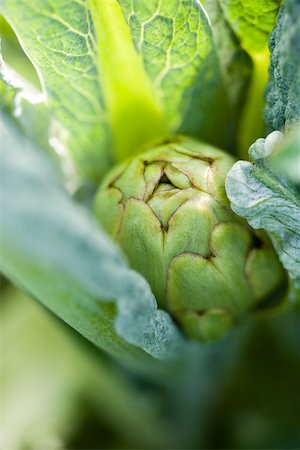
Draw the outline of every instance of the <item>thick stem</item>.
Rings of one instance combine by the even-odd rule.
[[[116,160],[121,160],[134,153],[138,153],[139,148],[158,138],[164,138],[167,134],[167,126],[161,105],[156,97],[144,68],[142,60],[134,47],[129,28],[125,20],[121,7],[116,0],[90,0],[89,4],[96,33],[98,58],[97,63],[103,92],[113,136]]]

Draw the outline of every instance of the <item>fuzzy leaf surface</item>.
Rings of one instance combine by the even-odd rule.
[[[299,184],[294,183],[281,166],[274,164],[277,157],[276,146],[287,147],[291,145],[290,140],[282,142],[281,132],[273,132],[265,139],[259,139],[251,146],[249,152],[252,162],[240,161],[236,163],[228,173],[226,183],[226,191],[231,203],[231,207],[236,213],[245,218],[252,227],[258,229],[262,228],[268,233],[281,260],[298,290],[294,295],[300,296],[300,193]],[[300,149],[298,140],[293,140],[294,145],[299,146],[293,151],[288,154],[294,155],[296,150],[299,156]]]
[[[175,352],[182,346],[182,340],[168,314],[157,309],[157,305],[148,285],[141,276],[129,269],[116,247],[94,222],[88,211],[74,202],[62,187],[50,161],[11,127],[4,116],[1,125],[1,140],[4,144],[1,149],[2,190],[1,207],[1,269],[5,275],[24,288],[61,318],[94,343],[121,358],[132,360],[149,360],[147,353],[158,359],[173,357]]]

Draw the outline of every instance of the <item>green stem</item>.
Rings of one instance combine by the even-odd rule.
[[[101,83],[114,141],[115,156],[117,160],[122,160],[130,155],[138,152],[140,148],[152,141],[163,138],[167,135],[167,126],[162,107],[155,95],[150,82],[145,72],[142,60],[135,49],[133,43],[129,28],[125,20],[121,7],[116,0],[90,0],[89,4],[97,36],[98,69],[101,77]]]

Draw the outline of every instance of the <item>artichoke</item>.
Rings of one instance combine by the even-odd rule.
[[[139,272],[147,279],[160,306],[167,309],[190,337],[202,340],[212,340],[221,337],[233,323],[247,311],[267,302],[284,280],[284,271],[267,237],[251,229],[248,224],[231,210],[225,191],[225,176],[235,161],[231,156],[206,144],[180,137],[177,141],[165,143],[118,166],[111,171],[98,190],[95,201],[95,213],[103,227],[119,244],[127,256],[131,267]]]

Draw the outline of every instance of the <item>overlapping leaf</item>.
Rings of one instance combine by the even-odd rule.
[[[94,178],[104,173],[109,166],[111,160],[110,149],[110,138],[104,106],[99,86],[99,76],[95,61],[95,42],[93,26],[86,2],[73,0],[66,3],[58,0],[50,0],[46,1],[38,0],[2,0],[1,6],[4,14],[16,32],[26,53],[35,65],[41,78],[42,85],[47,95],[48,103],[54,117],[63,127],[60,139],[70,150],[81,172],[90,178]]]
[[[229,147],[232,140],[229,127],[231,117],[225,117],[222,111],[227,108],[229,101],[227,92],[220,68],[218,57],[207,15],[199,2],[191,0],[153,1],[136,1],[120,0],[127,21],[130,27],[135,45],[143,60],[145,68],[159,96],[164,104],[171,130],[203,138],[222,147]]]
[[[223,148],[232,149],[235,120],[242,106],[250,69],[250,64],[227,24],[222,20],[225,39],[222,48],[224,52],[216,48],[224,40],[220,35],[214,36],[206,13],[199,2],[194,0],[150,1],[139,1],[119,0],[125,17],[119,17],[117,0],[103,3],[97,0],[88,2],[75,0],[63,4],[57,0],[21,0],[2,0],[3,12],[16,31],[25,50],[37,68],[42,80],[53,116],[64,126],[59,138],[71,152],[81,172],[85,177],[99,179],[111,164],[113,155],[120,159],[125,157],[157,138],[165,138],[167,132],[164,124],[163,109],[170,133],[181,133],[202,138]]]

